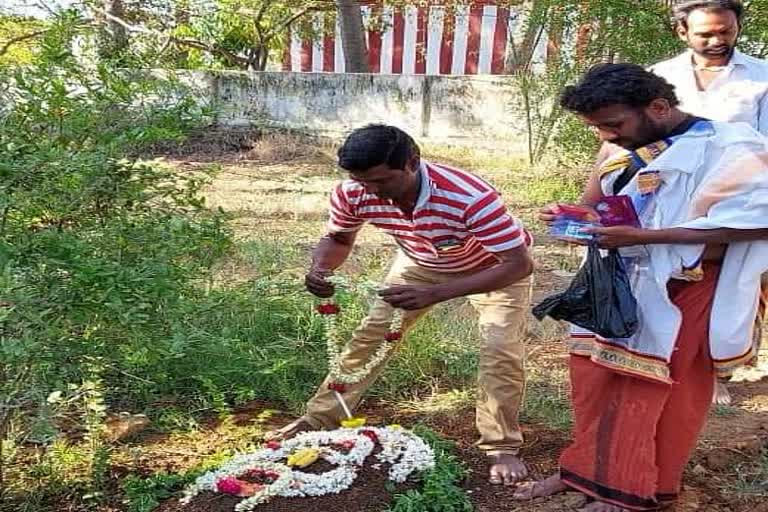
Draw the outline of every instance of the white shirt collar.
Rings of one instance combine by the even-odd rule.
[[[414,210],[424,206],[427,202],[431,194],[431,181],[430,179],[426,161],[422,159],[420,159],[419,173],[421,181],[421,186]]]
[[[741,52],[739,50],[735,49],[733,54],[729,62],[729,65],[740,66],[748,66],[749,62],[745,55]]]
[[[737,49],[734,49],[732,56],[725,68],[731,68],[735,66],[742,66],[746,67],[749,66],[749,62],[744,54]],[[689,49],[680,56],[685,62],[689,64],[693,67],[693,54],[694,52],[690,49]]]

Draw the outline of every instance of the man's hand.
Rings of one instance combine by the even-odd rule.
[[[333,296],[335,292],[335,287],[325,279],[333,274],[328,270],[316,268],[312,268],[305,276],[305,286],[309,292],[321,298],[327,298]]]
[[[554,203],[544,207],[539,210],[539,219],[549,225],[555,221],[559,217],[567,217],[579,219],[589,222],[594,222],[599,220],[599,216],[593,207],[585,205],[579,205],[560,203]]]
[[[648,230],[643,229],[630,226],[614,226],[610,227],[597,227],[585,228],[584,231],[595,235],[599,248],[610,249],[638,245],[645,245],[648,241]]]
[[[542,207],[539,211],[539,220],[540,220],[548,225],[555,221],[557,217],[557,213],[559,209],[559,205],[555,203]]]
[[[445,296],[441,289],[434,285],[395,285],[379,291],[379,294],[384,301],[396,308],[407,310],[416,310],[428,307],[448,299],[449,297]]]

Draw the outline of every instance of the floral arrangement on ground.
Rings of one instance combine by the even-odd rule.
[[[292,439],[281,442],[271,441],[255,452],[236,455],[221,466],[198,477],[185,491],[180,504],[189,505],[200,499],[210,499],[211,495],[226,495],[239,498],[234,507],[235,512],[250,511],[275,498],[292,498],[313,497],[338,494],[352,487],[364,466],[379,471],[386,471],[388,480],[395,483],[403,483],[413,474],[432,469],[435,465],[435,455],[431,447],[419,436],[397,425],[384,427],[363,427],[301,433]]]

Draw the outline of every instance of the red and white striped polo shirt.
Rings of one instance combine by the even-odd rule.
[[[360,182],[345,179],[332,193],[328,228],[331,233],[358,231],[366,221],[391,234],[404,252],[420,266],[444,272],[457,272],[486,267],[498,263],[499,259],[493,254],[530,243],[530,237],[517,220],[510,216],[497,191],[489,184],[477,176],[458,169],[421,161],[421,190],[411,219],[390,201],[369,193]]]

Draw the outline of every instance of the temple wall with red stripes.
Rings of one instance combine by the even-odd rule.
[[[363,5],[361,9],[365,21],[378,20],[370,25],[380,29],[369,29],[366,34],[370,69],[371,73],[395,74],[458,75],[503,74],[507,47],[512,37],[522,29],[523,21],[519,11],[500,6],[491,1],[482,1],[463,6],[448,8],[438,5],[397,9],[374,2]],[[337,22],[335,34],[313,40],[303,40],[296,34],[292,34],[290,44],[283,58],[283,71],[344,73],[344,59],[339,26]],[[547,44],[540,44],[535,51],[534,61],[544,61]],[[335,14],[317,14],[314,21],[319,27],[323,21],[322,16],[335,16]]]

